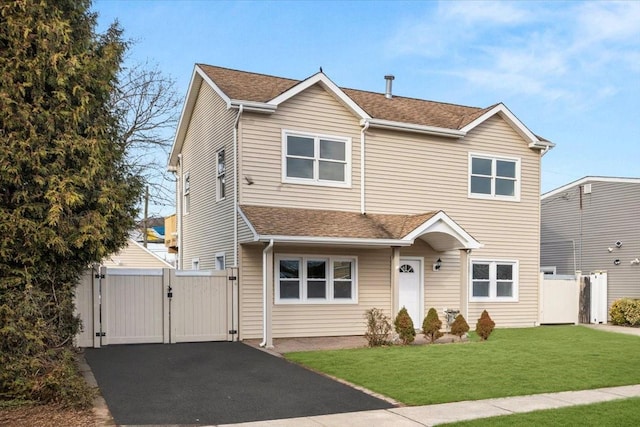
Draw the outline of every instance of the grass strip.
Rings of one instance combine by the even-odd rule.
[[[461,401],[636,384],[640,383],[640,337],[600,331],[581,326],[545,326],[536,328],[496,329],[487,342],[480,342],[474,339],[467,343],[414,346],[398,346],[327,351],[299,352],[285,354],[289,360],[364,387],[409,405],[422,405]]]

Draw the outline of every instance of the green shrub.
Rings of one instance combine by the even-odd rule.
[[[389,344],[389,335],[391,331],[391,325],[388,318],[381,309],[376,308],[372,308],[365,311],[365,317],[367,325],[367,330],[364,337],[367,339],[369,347],[383,346]]]
[[[610,308],[609,315],[612,323],[616,325],[631,325],[633,326],[640,325],[640,300],[627,298],[623,298],[615,301]]]
[[[430,308],[428,312],[423,321],[422,326],[423,335],[432,343],[437,339],[443,336],[443,334],[440,330],[442,326],[442,322],[439,318],[435,308]]]
[[[486,310],[483,310],[480,317],[477,322],[475,331],[482,340],[487,340],[489,336],[492,332],[495,326],[495,322],[491,318]]]
[[[407,345],[413,342],[415,338],[415,329],[412,320],[404,306],[398,313],[396,317],[394,322],[395,330],[399,335],[399,337],[403,344]]]
[[[460,338],[470,330],[470,328],[463,315],[462,314],[458,314],[451,326],[451,333],[459,337]]]

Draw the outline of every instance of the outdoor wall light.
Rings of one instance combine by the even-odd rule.
[[[435,264],[433,264],[433,271],[439,271],[441,267],[442,263],[441,259],[439,257]]]

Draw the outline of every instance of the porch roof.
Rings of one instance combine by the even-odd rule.
[[[371,246],[411,246],[418,237],[425,241],[438,251],[457,249],[473,249],[483,246],[442,211],[435,211],[418,214],[363,214],[356,212],[259,206],[241,205],[240,214],[253,233],[254,241],[271,241],[285,243],[302,243]]]

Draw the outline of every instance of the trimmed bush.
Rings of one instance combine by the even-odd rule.
[[[403,344],[406,345],[412,343],[415,339],[415,329],[412,320],[404,306],[398,313],[396,317],[394,322],[395,330],[399,335],[399,337]]]
[[[451,326],[451,333],[459,337],[460,338],[468,332],[470,328],[463,315],[462,314],[458,314]]]
[[[428,312],[423,321],[422,326],[423,335],[432,343],[437,339],[443,336],[443,334],[440,330],[442,326],[442,322],[439,318],[435,308],[430,308]]]
[[[389,336],[392,328],[388,317],[384,314],[382,310],[377,308],[372,308],[365,311],[365,317],[367,325],[367,330],[364,337],[367,339],[369,347],[373,347],[386,345],[390,343]]]
[[[614,301],[610,309],[609,314],[612,324],[618,325],[635,326],[640,325],[640,300],[638,299],[624,298]]]
[[[475,331],[478,335],[483,341],[488,339],[493,330],[495,326],[495,322],[491,318],[486,310],[483,310],[480,317],[477,322]]]

